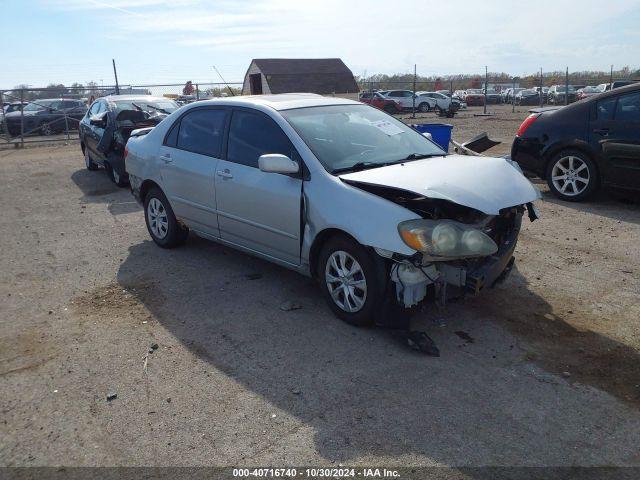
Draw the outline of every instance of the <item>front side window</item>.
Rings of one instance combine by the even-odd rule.
[[[258,159],[261,155],[279,153],[287,156],[292,159],[296,159],[297,155],[293,146],[289,139],[279,126],[270,118],[261,113],[242,110],[235,110],[232,116],[229,133],[227,156],[228,161],[252,167],[258,168]]]
[[[640,122],[640,92],[636,92],[634,93],[620,96],[618,99],[615,116],[615,121],[632,122]]]
[[[612,120],[615,110],[616,101],[616,97],[610,97],[605,99],[601,100],[596,103],[597,117],[598,120]]]
[[[416,131],[401,122],[379,110],[366,105],[335,105],[303,108],[281,111],[282,115],[293,127],[328,171],[335,173],[353,168],[371,168],[385,164],[401,162],[423,157],[445,155],[444,151]]]
[[[177,148],[183,149],[197,153],[214,157],[219,157],[221,150],[227,112],[223,109],[197,109],[189,112],[182,117],[177,136]]]
[[[24,107],[23,111],[37,111],[44,110],[51,107],[52,106],[54,102],[52,101],[37,101],[30,103]]]

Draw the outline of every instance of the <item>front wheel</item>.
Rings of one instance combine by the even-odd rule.
[[[98,170],[98,165],[92,160],[90,156],[89,150],[86,146],[84,149],[84,155],[85,163],[87,170],[93,171]]]
[[[576,202],[584,200],[594,193],[597,189],[599,181],[597,168],[591,158],[583,152],[576,150],[563,150],[554,156],[549,163],[547,170],[547,182],[552,193],[559,198],[563,200]]]
[[[153,187],[146,195],[144,200],[145,210],[145,221],[150,235],[156,244],[163,248],[174,248],[184,243],[188,236],[188,230],[179,224],[165,195],[159,188]]]
[[[429,112],[431,109],[429,103],[425,102],[418,104],[418,110],[423,113]]]
[[[337,236],[330,239],[324,246],[319,257],[318,275],[325,298],[329,306],[337,317],[350,324],[357,326],[364,326],[371,325],[374,320],[374,313],[382,298],[384,290],[384,280],[381,271],[369,252],[361,245],[346,236]]]

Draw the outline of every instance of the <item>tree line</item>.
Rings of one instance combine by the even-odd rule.
[[[453,74],[455,75],[429,76],[417,75],[415,79],[416,91],[429,90],[480,88],[484,86],[485,74]],[[410,73],[404,74],[375,74],[365,78],[356,76],[356,80],[362,89],[413,89],[414,75]],[[522,87],[529,87],[540,86],[540,72],[517,77],[504,72],[489,72],[488,77],[488,84],[509,84],[515,81]],[[610,82],[611,72],[597,71],[578,71],[569,73],[569,84],[580,85],[596,85]],[[565,83],[566,71],[543,72],[542,79],[543,86],[548,86]],[[640,79],[640,69],[634,69],[627,66],[613,71],[613,79]]]

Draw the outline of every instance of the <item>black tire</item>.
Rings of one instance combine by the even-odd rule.
[[[149,234],[155,243],[162,248],[174,248],[181,245],[186,241],[189,231],[188,229],[179,224],[167,199],[163,192],[158,187],[152,187],[145,196],[144,201],[144,208],[145,220]],[[159,201],[166,216],[166,234],[163,236],[157,234],[152,227],[152,216],[149,205],[155,201]]]
[[[423,102],[419,104],[418,107],[419,112],[425,113],[430,111],[431,109],[430,104],[427,102]]]
[[[556,197],[566,201],[577,202],[585,200],[596,192],[600,183],[599,173],[595,164],[591,157],[580,150],[566,149],[559,152],[552,157],[547,166],[546,177],[550,190]],[[573,159],[574,170],[570,170],[564,175],[573,175],[568,178],[582,178],[573,182],[569,181],[565,192],[562,191],[562,186],[568,181],[563,179],[554,180],[554,169],[558,174],[561,167],[568,168],[571,156]],[[578,185],[579,193],[575,194],[574,185]],[[585,170],[588,181],[585,187]],[[559,166],[556,170],[556,165],[561,165]],[[585,165],[584,169],[581,165]]]
[[[347,323],[356,326],[368,326],[374,323],[374,313],[383,300],[384,287],[386,279],[384,265],[381,260],[374,259],[371,253],[362,246],[347,236],[338,235],[331,238],[324,244],[319,256],[317,270],[318,277],[326,302],[336,316]],[[345,252],[359,263],[366,285],[366,293],[363,306],[356,311],[349,312],[340,307],[334,300],[327,284],[326,274],[327,264],[333,254],[340,251]],[[353,279],[360,280],[360,274]],[[341,296],[344,302],[344,295]],[[329,271],[333,271],[332,266]]]
[[[48,136],[53,135],[54,131],[52,126],[47,122],[45,121],[40,124],[39,130],[41,135],[44,136]]]
[[[98,166],[93,160],[90,155],[88,148],[85,146],[83,150],[84,155],[85,159],[85,163],[87,170],[93,171],[98,170]]]
[[[397,113],[397,109],[393,106],[389,105],[385,105],[387,106],[384,106],[384,111],[392,115],[396,113]]]
[[[106,163],[105,165],[109,165],[108,170],[109,176],[113,183],[114,182],[118,187],[122,188],[128,186],[128,182],[127,177],[126,175],[120,175],[110,164]]]

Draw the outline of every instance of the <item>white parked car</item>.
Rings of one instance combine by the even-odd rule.
[[[403,110],[412,110],[415,105],[416,110],[423,112],[427,112],[435,108],[436,104],[435,100],[427,96],[420,95],[419,92],[416,94],[409,90],[389,90],[384,93],[385,96],[399,102],[402,106]],[[415,98],[415,103],[414,102],[414,96]]]
[[[310,94],[287,94],[229,98],[192,103],[179,108],[154,128],[134,131],[127,145],[126,167],[134,196],[143,204],[147,229],[154,242],[162,248],[176,247],[186,241],[189,231],[316,278],[332,311],[342,320],[355,325],[377,324],[407,330],[408,344],[433,354],[435,348],[426,334],[409,332],[408,318],[399,307],[413,307],[435,292],[444,300],[448,291],[475,293],[496,283],[510,270],[523,214],[536,218],[532,203],[539,198],[539,192],[510,161],[500,158],[448,155],[429,139],[384,112],[360,102]]]
[[[434,108],[441,110],[448,110],[452,102],[457,105],[458,109],[466,108],[466,103],[462,101],[457,99],[453,99],[450,97],[438,92],[432,92],[420,91],[415,94],[421,97],[427,97],[432,99],[435,103]]]

